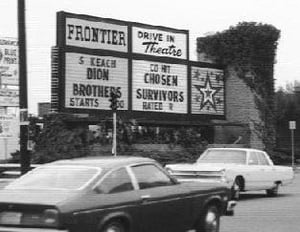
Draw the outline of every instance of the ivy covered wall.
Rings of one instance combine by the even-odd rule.
[[[216,63],[223,65],[225,68],[226,80],[234,80],[233,75],[243,81],[246,87],[240,91],[241,93],[245,90],[250,91],[249,97],[250,101],[255,103],[251,107],[243,105],[243,100],[240,104],[241,108],[246,110],[244,118],[239,121],[249,123],[252,132],[256,137],[260,138],[266,150],[272,150],[275,145],[274,107],[274,69],[275,59],[278,42],[280,35],[280,31],[271,25],[252,22],[242,22],[235,26],[231,27],[227,30],[205,37],[197,38],[197,50],[199,57],[212,60]],[[257,110],[259,118],[255,117],[252,119],[248,112],[255,114]],[[236,96],[234,104],[239,104],[239,96]],[[227,85],[226,92],[230,92],[232,87]],[[227,100],[226,107],[234,103]]]

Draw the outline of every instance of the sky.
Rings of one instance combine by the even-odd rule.
[[[76,0],[25,0],[26,8],[26,35],[27,51],[28,103],[29,113],[37,114],[37,102],[50,102],[51,66],[51,48],[56,42],[56,12],[63,11],[121,20],[188,30],[190,35],[190,60],[196,60],[196,38],[204,36],[208,33],[219,32],[236,25],[240,22],[255,22],[274,25],[281,33],[277,52],[275,68],[275,87],[285,87],[287,83],[293,83],[300,80],[300,62],[299,58],[300,50],[300,29],[300,1],[296,0],[208,0],[185,0],[153,0],[149,1],[143,0],[86,0],[82,1]],[[0,0],[0,37],[10,37],[17,38],[17,0]]]

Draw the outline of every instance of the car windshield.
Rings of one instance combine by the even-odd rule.
[[[46,166],[37,168],[18,179],[13,182],[6,187],[6,189],[50,189],[73,190],[77,190],[83,187],[87,184],[97,175],[101,172],[100,168],[93,167],[79,166],[58,166],[50,165]]]
[[[225,163],[242,164],[246,164],[246,153],[245,151],[237,150],[209,150],[202,155],[200,157],[197,161],[197,163]]]

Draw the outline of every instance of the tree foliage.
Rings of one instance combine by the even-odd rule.
[[[72,158],[85,156],[89,155],[89,144],[91,139],[89,129],[81,126],[74,127],[74,124],[67,123],[67,116],[56,114],[45,116],[44,123],[44,128],[36,139],[35,150],[32,155],[32,163],[43,163],[66,158]]]
[[[81,124],[77,122],[71,123],[69,116],[65,115],[53,114],[55,115],[48,115],[44,120],[44,127],[34,140],[36,143],[34,151],[32,153],[32,163],[45,163],[61,159],[81,157],[96,155],[93,148],[100,146],[104,148],[112,144],[112,138],[108,135],[112,128],[112,122],[111,118],[103,119],[98,125],[100,130],[94,134],[88,130],[87,124]],[[179,129],[170,128],[162,134],[161,142],[169,145],[169,151],[161,151],[149,152],[137,149],[132,145],[141,142],[147,142],[146,137],[144,140],[140,138],[144,136],[132,128],[137,126],[136,121],[125,121],[118,117],[117,124],[117,133],[118,155],[128,155],[149,157],[154,159],[163,164],[177,162],[191,162],[196,160],[207,145],[207,141],[201,137],[197,128],[177,128]],[[97,151],[97,155],[111,155],[110,151],[103,150]],[[179,146],[181,147],[180,152],[175,148]],[[151,145],[154,141],[148,141]]]
[[[276,91],[275,100],[275,117],[276,121],[277,141],[277,156],[280,162],[291,163],[291,132],[289,129],[289,121],[296,121],[297,128],[299,128],[300,122],[300,93],[293,93],[293,85],[289,84],[285,89],[281,87]],[[295,153],[296,161],[300,162],[300,130],[296,129],[294,132],[295,146]]]
[[[295,94],[287,91],[282,88],[281,88],[276,92],[275,99],[275,107],[276,123],[281,126],[282,122],[286,122],[299,119],[300,117],[300,98],[299,94]]]
[[[213,35],[202,38],[198,38],[197,43],[198,52],[203,52],[216,59],[217,62],[225,66],[233,66],[250,87],[255,89],[258,93],[264,97],[266,95],[273,94],[271,86],[273,85],[273,66],[275,62],[275,56],[279,38],[280,36],[280,31],[271,25],[252,22],[243,22],[234,27],[231,27],[227,30]],[[254,74],[255,78],[251,75],[246,75],[250,73]]]

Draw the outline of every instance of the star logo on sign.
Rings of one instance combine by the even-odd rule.
[[[212,87],[212,85],[209,76],[207,75],[204,86],[196,85],[194,85],[195,87],[200,93],[202,97],[200,104],[200,110],[202,110],[205,106],[209,106],[207,107],[206,108],[208,109],[210,105],[216,112],[216,102],[215,95],[220,91],[221,87]]]

